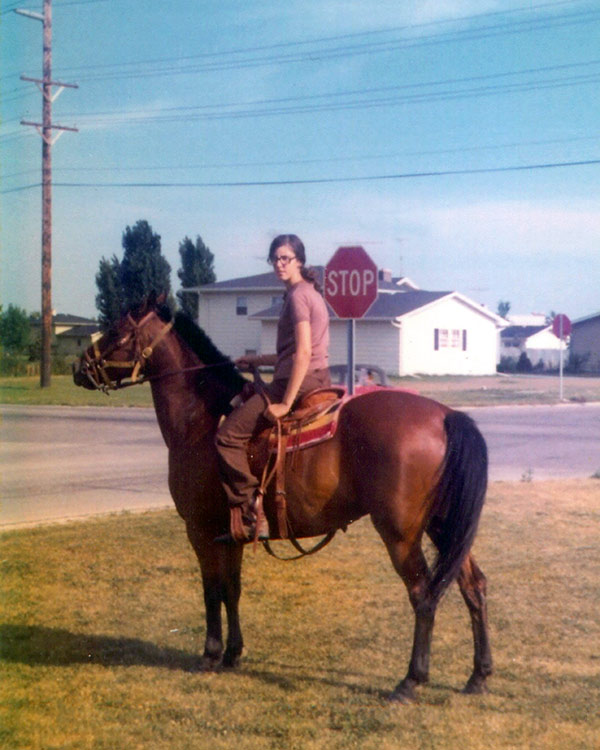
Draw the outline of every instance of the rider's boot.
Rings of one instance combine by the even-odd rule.
[[[262,496],[257,492],[249,503],[230,507],[230,532],[216,538],[214,542],[223,543],[247,543],[257,541],[265,541],[269,539],[269,531],[268,522],[262,508]]]

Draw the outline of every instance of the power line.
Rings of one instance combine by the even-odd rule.
[[[206,53],[185,57],[157,58],[126,63],[108,63],[104,65],[91,65],[64,69],[64,73],[77,74],[82,81],[128,79],[237,69],[267,65],[306,62],[317,62],[362,54],[371,54],[456,41],[469,41],[523,31],[532,31],[591,22],[600,18],[600,10],[587,10],[538,19],[510,21],[473,30],[463,30],[438,33],[413,39],[399,38],[302,51],[295,51],[296,47],[337,41],[340,37],[324,38],[300,42],[290,42],[284,45],[288,52],[272,55],[252,56],[248,55],[281,46],[280,44],[214,53]],[[131,66],[153,66],[165,66],[147,70],[131,70]],[[421,27],[416,25],[411,27],[400,27],[400,31],[413,30]],[[98,72],[86,75],[81,72],[90,68]],[[377,33],[396,33],[399,29],[383,30]],[[377,32],[361,32],[361,36]],[[239,60],[234,57],[240,55],[246,55]],[[186,63],[193,60],[205,62]],[[111,72],[110,68],[117,68]]]
[[[398,158],[451,154],[466,154],[472,152],[496,150],[511,148],[521,148],[525,146],[536,146],[559,145],[589,141],[596,141],[600,140],[600,135],[508,142],[499,144],[479,145],[440,149],[432,149],[357,155],[322,158],[312,158],[258,161],[218,162],[208,162],[197,164],[173,165],[123,166],[114,166],[94,167],[87,164],[73,167],[60,167],[53,169],[56,173],[79,172],[135,172],[216,169],[248,167],[259,167],[311,165],[330,163],[342,163],[368,161],[384,159],[388,160]],[[30,169],[2,176],[6,180],[26,176],[38,170]]]
[[[218,107],[227,108],[314,101],[348,97],[358,97],[375,94],[417,90],[451,85],[489,81],[495,79],[526,75],[535,75],[548,72],[573,70],[575,68],[587,68],[600,65],[600,58],[587,61],[511,71],[482,75],[398,85],[330,92],[248,101],[226,102],[218,104],[184,105],[146,110],[139,110],[140,117],[145,121],[159,121],[168,117],[166,114],[153,120],[149,116],[154,113],[185,112],[213,110]],[[586,76],[582,75],[572,78],[541,80],[521,83],[517,82],[505,84],[505,88],[528,87],[523,90],[529,90],[549,84],[560,85],[595,82],[597,73]],[[66,113],[71,117],[111,117],[117,119],[120,115],[129,120],[135,116],[136,110],[125,111],[112,111],[97,111],[81,113]],[[442,96],[444,92],[431,92],[422,96],[436,98]],[[331,104],[332,108],[348,106],[353,102],[346,102],[339,105]],[[249,113],[264,113],[258,110],[249,110]],[[280,114],[286,110],[278,109],[273,113]],[[356,105],[361,106],[360,99]],[[295,108],[289,111],[296,112]],[[326,102],[320,106],[326,106]],[[367,105],[368,101],[362,103]]]
[[[128,113],[120,113],[116,115],[80,115],[79,117],[94,117],[97,124],[137,124],[226,120],[278,116],[296,114],[390,107],[408,104],[419,104],[479,98],[494,95],[512,93],[523,93],[598,83],[600,79],[600,74],[525,83],[514,83],[436,92],[410,94],[393,97],[381,97],[363,100],[290,105],[271,108],[252,108],[229,111],[205,111],[183,116],[175,114],[155,115]],[[196,109],[207,109],[203,106]]]
[[[430,171],[375,175],[344,177],[330,177],[303,179],[252,181],[193,182],[177,183],[173,182],[155,183],[114,182],[106,183],[74,182],[54,182],[55,187],[68,188],[188,188],[234,187],[265,187],[274,186],[342,183],[391,180],[473,175],[531,171],[599,165],[600,159],[595,159],[561,162],[464,169]],[[0,191],[1,195],[39,187],[38,184],[23,186]]]

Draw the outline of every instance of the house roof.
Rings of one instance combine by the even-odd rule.
[[[578,326],[580,324],[588,323],[588,322],[598,318],[600,318],[600,312],[595,313],[578,319],[574,321],[573,321],[572,325],[574,326]]]
[[[418,291],[397,292],[393,294],[380,294],[366,314],[364,318],[377,319],[387,319],[400,317],[408,313],[423,307],[451,294],[451,292],[443,291],[439,292],[418,290]]]
[[[452,292],[411,291],[409,292],[397,292],[393,294],[386,293],[380,294],[363,318],[372,320],[383,319],[388,320],[397,318],[449,295]],[[278,301],[269,307],[250,316],[250,319],[261,320],[278,319],[284,301]],[[336,319],[337,317],[328,304],[329,318]]]
[[[57,333],[57,337],[82,337],[91,336],[96,333],[100,332],[100,326],[96,323],[88,325],[78,325],[68,329],[58,334]]]
[[[194,287],[186,287],[182,291],[194,291],[205,293],[256,291],[281,291],[282,287],[281,282],[277,280],[272,271],[244,277],[239,277]],[[378,278],[378,290],[395,293],[399,291],[399,287],[403,287],[416,290],[417,286],[407,277],[396,277],[388,281]],[[315,272],[319,283],[323,285],[325,266],[311,266]]]
[[[70,314],[64,314],[61,313],[52,315],[52,325],[68,325],[72,326],[77,325],[77,326],[86,325],[97,325],[96,321],[92,319]],[[36,318],[32,319],[32,325],[41,325],[41,318]]]
[[[281,291],[281,283],[275,277],[272,271],[259,274],[235,278],[194,287],[185,288],[183,291],[197,291],[203,293],[207,293],[227,291]]]
[[[526,339],[535,334],[550,327],[547,325],[534,325],[528,326],[512,325],[501,331],[501,338],[515,338]]]

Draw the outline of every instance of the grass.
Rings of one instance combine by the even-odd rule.
[[[418,705],[390,707],[385,698],[407,667],[413,620],[405,594],[368,519],[358,522],[315,557],[293,563],[280,563],[263,554],[246,553],[242,615],[247,651],[240,671],[209,674],[193,672],[204,634],[200,575],[182,523],[173,511],[119,515],[83,522],[8,532],[1,536],[1,666],[0,747],[12,750],[113,750],[280,749],[299,750],[429,748],[528,748],[552,750],[596,748],[600,730],[600,520],[598,479],[491,484],[475,551],[489,581],[490,617],[496,670],[487,696],[462,696],[458,691],[468,677],[473,653],[468,618],[455,585],[440,606],[433,643],[431,683],[421,689]]]
[[[152,406],[152,400],[150,388],[148,384],[137,386],[114,392],[107,396],[96,391],[91,391],[74,385],[71,375],[52,375],[50,388],[41,389],[39,383],[39,377],[0,377],[0,403],[20,405],[55,405],[78,406],[141,406],[148,407]]]
[[[559,384],[557,376],[529,375],[497,375],[476,377],[457,376],[409,378],[394,379],[392,384],[413,389],[424,395],[452,406],[472,406],[514,404],[553,404],[559,401]],[[71,377],[53,375],[50,388],[40,389],[38,377],[0,377],[0,403],[13,404],[92,406],[153,406],[149,385],[136,386],[112,393],[108,397],[97,392],[75,387]],[[563,381],[563,396],[565,400],[575,402],[600,402],[600,377],[566,376]]]

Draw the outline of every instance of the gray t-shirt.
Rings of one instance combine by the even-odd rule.
[[[329,329],[329,317],[325,302],[320,293],[316,291],[312,283],[302,280],[286,293],[278,324],[277,335],[277,360],[274,373],[274,379],[288,378],[291,374],[296,346],[294,329],[296,324],[302,321],[309,321],[311,330],[311,358],[308,371],[318,370],[328,367]]]

